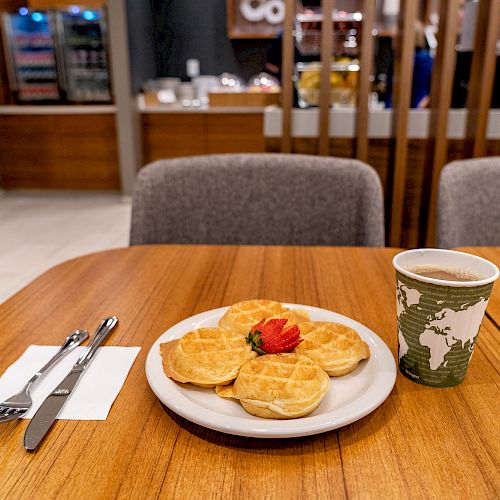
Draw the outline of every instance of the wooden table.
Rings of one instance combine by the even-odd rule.
[[[31,454],[24,451],[22,443],[27,420],[0,425],[0,496],[11,498],[150,498],[313,498],[495,498],[500,490],[500,432],[498,418],[499,353],[491,348],[499,332],[486,317],[465,383],[445,390],[420,386],[398,374],[396,385],[388,399],[371,414],[351,425],[321,435],[285,440],[258,440],[227,435],[206,429],[180,418],[162,406],[147,384],[144,368],[147,352],[156,338],[170,326],[190,315],[245,299],[258,297],[313,305],[333,310],[362,322],[383,338],[397,358],[395,279],[391,261],[396,249],[287,247],[150,246],[128,248],[99,253],[69,261],[51,269],[0,307],[0,374],[32,343],[58,345],[66,333],[76,327],[94,328],[102,317],[115,313],[121,321],[108,344],[143,347],[106,421],[59,421],[37,453]]]
[[[486,259],[494,263],[500,268],[500,247],[462,247],[455,250],[457,250],[473,254]],[[493,287],[486,313],[491,320],[500,328],[500,279]],[[498,342],[498,349],[500,349],[500,339]]]

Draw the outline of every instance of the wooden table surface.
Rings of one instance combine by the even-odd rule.
[[[457,250],[473,254],[486,259],[492,262],[500,268],[500,247],[462,247],[455,250]],[[493,287],[486,313],[491,320],[495,323],[498,328],[500,328],[500,278]],[[500,339],[498,345],[500,348]]]
[[[281,247],[153,246],[113,250],[68,261],[42,275],[0,307],[0,374],[31,344],[58,345],[67,332],[77,327],[93,330],[101,318],[115,313],[121,322],[107,344],[143,347],[106,421],[58,421],[36,454],[25,452],[22,442],[27,420],[0,425],[0,497],[11,498],[211,498],[375,498],[496,498],[500,489],[500,433],[498,416],[499,368],[498,329],[485,318],[465,383],[450,389],[435,389],[415,384],[398,373],[395,389],[380,407],[361,420],[337,430],[309,437],[263,440],[230,436],[197,426],[165,409],[149,388],[144,369],[146,356],[155,339],[173,324],[193,314],[250,298],[265,298],[313,305],[339,312],[365,324],[383,338],[397,359],[395,278],[391,263],[396,249]]]

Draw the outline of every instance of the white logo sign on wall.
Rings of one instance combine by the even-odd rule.
[[[279,24],[284,21],[285,11],[285,6],[283,0],[241,0],[240,5],[240,11],[245,20],[252,22],[259,22],[265,20],[271,24]]]

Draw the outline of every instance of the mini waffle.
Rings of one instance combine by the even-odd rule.
[[[266,320],[273,319],[287,319],[288,321],[286,324],[287,328],[292,325],[298,325],[304,322],[309,322],[310,318],[308,312],[303,310],[288,310],[286,311],[266,318]]]
[[[255,324],[265,318],[283,313],[287,310],[281,303],[269,300],[256,299],[239,302],[231,306],[229,310],[222,317],[219,322],[219,327],[231,332],[238,333],[245,336]]]
[[[245,364],[241,369],[233,385],[228,387],[217,387],[216,392],[220,397],[238,399],[247,412],[262,418],[287,419],[302,417],[314,411],[319,405],[329,388],[330,380],[325,371],[318,365],[305,356],[293,353],[260,356]]]
[[[361,360],[369,358],[370,354],[368,345],[361,339],[356,331],[344,325],[327,322],[306,322],[299,325],[303,341],[295,348],[294,352],[307,356],[322,367],[330,376],[339,376],[347,374],[356,368]]]
[[[237,376],[242,365],[257,355],[246,342],[244,337],[218,328],[202,328],[190,332],[180,339],[166,343],[160,344],[160,348],[164,370],[167,376],[178,382],[187,383],[208,388],[231,383]]]

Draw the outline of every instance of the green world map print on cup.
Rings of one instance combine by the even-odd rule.
[[[396,272],[396,304],[398,324],[398,342],[399,368],[402,374],[415,382],[432,387],[450,387],[461,383],[465,378],[494,282],[498,277],[498,268],[487,260],[464,253],[437,249],[417,249],[398,254],[393,261]],[[468,281],[454,281],[435,278],[418,274],[422,269],[431,270],[446,270],[450,275],[464,273],[469,276]]]

